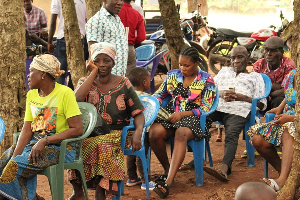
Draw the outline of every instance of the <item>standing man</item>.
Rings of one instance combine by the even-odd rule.
[[[144,20],[144,12],[143,8],[135,3],[135,0],[131,0],[130,5],[131,5],[133,9],[137,10],[143,17]]]
[[[123,4],[123,0],[103,0],[103,5],[99,11],[92,17],[88,21],[86,25],[87,39],[89,48],[93,43],[102,42],[106,42],[111,43],[116,45],[116,52],[115,65],[112,70],[113,74],[121,76],[125,76],[126,71],[127,67],[128,47],[128,41],[124,26],[123,25],[119,16],[118,15],[121,9]]]
[[[130,5],[130,0],[124,0],[124,2],[121,10],[119,14],[119,16],[124,26],[124,27],[129,28],[128,37],[128,57],[126,75],[127,76],[132,69],[136,67],[136,53],[134,45],[138,44],[145,40],[146,38],[145,26],[144,23],[143,16]]]
[[[48,32],[47,27],[47,18],[46,14],[44,10],[38,7],[32,5],[33,1],[34,0],[24,0],[24,14],[26,19],[25,24],[26,29],[28,32],[30,39],[32,39],[35,43],[36,41],[34,40],[36,36],[37,36],[45,40],[47,40],[47,36]]]
[[[53,36],[56,30],[56,26],[57,16],[59,21],[57,31],[57,40],[55,52],[55,57],[57,57],[61,64],[61,68],[60,69],[65,71],[65,74],[61,75],[57,82],[61,84],[64,84],[65,80],[68,70],[67,58],[66,53],[66,45],[64,35],[64,18],[62,14],[62,7],[61,0],[52,0],[50,12],[51,12],[51,19],[49,32],[48,43],[48,50],[50,53],[54,53],[54,45],[52,44]],[[87,17],[86,10],[86,5],[85,0],[74,0],[78,23],[81,35],[81,39],[84,44],[85,33],[86,35],[85,26],[86,21]],[[69,85],[72,86],[71,82]]]
[[[278,107],[284,98],[283,81],[285,77],[291,70],[297,68],[293,60],[283,55],[284,51],[283,52],[284,42],[280,37],[275,36],[270,38],[263,44],[264,52],[264,58],[261,59],[254,63],[253,68],[253,72],[263,73],[269,76],[272,82],[271,92],[268,99],[268,104],[267,111],[273,108]]]

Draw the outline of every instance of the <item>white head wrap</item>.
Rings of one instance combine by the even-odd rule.
[[[102,54],[102,53],[107,55],[113,59],[113,61],[115,61],[116,51],[116,45],[114,44],[109,43],[105,42],[101,42],[99,43],[95,43],[91,45],[90,49],[91,55],[91,59],[94,61],[97,56],[97,55]]]
[[[56,79],[57,78],[61,76],[61,74],[65,74],[64,70],[60,70],[60,65],[61,65],[59,61],[55,56],[49,54],[45,54],[43,55],[39,55],[35,56],[31,64],[30,63],[30,67],[32,67],[40,71],[42,71],[48,73]]]

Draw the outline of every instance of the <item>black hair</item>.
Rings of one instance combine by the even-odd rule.
[[[180,54],[178,55],[190,57],[193,62],[196,63],[198,61],[200,61],[199,53],[197,49],[194,47],[188,47],[184,49],[180,52]]]
[[[149,73],[147,69],[143,67],[136,67],[130,71],[127,77],[130,81],[134,87],[136,87],[140,86],[143,82],[149,75]]]

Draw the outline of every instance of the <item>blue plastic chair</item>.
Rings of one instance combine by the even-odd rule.
[[[202,186],[203,184],[204,175],[203,170],[204,160],[206,160],[206,152],[207,152],[209,159],[209,163],[211,167],[213,166],[210,148],[209,143],[209,141],[205,139],[200,140],[196,140],[192,139],[194,140],[189,140],[187,143],[188,147],[189,145],[193,151],[195,174],[196,186]],[[210,111],[202,114],[200,117],[200,126],[203,132],[205,131],[205,127],[206,121],[207,116],[215,111],[217,108],[219,100],[219,93],[217,89],[216,92],[216,96],[214,102]],[[171,144],[171,156],[173,151],[174,145],[174,138],[172,138],[168,140]],[[163,102],[162,106],[165,106],[167,103],[165,99],[163,100],[166,102]]]
[[[148,61],[154,56],[156,49],[156,48],[154,44],[150,44],[148,45],[143,45],[137,48],[136,49],[136,59],[139,61]]]
[[[125,148],[125,144],[127,136],[128,131],[134,131],[135,129],[134,125],[133,124],[133,119],[132,117],[130,125],[123,128],[122,133],[121,141],[121,145],[123,152],[124,155],[132,155],[137,156],[141,159],[143,167],[144,175],[146,186],[146,190],[147,198],[149,199],[150,197],[148,176],[149,170],[148,166],[150,165],[150,158],[151,150],[149,146],[147,157],[146,156],[146,151],[144,143],[144,140],[147,133],[146,131],[147,127],[151,125],[154,121],[158,113],[160,106],[159,102],[155,97],[149,96],[140,96],[139,98],[145,109],[143,113],[145,118],[145,122],[143,130],[142,139],[142,145],[141,149],[132,153],[132,147],[128,148]],[[123,189],[124,185],[123,181],[119,181],[118,184],[119,192],[118,196],[117,196],[113,198],[117,200],[120,199],[122,193],[124,188]]]
[[[252,101],[251,111],[250,113],[250,117],[249,121],[245,124],[244,131],[246,143],[247,157],[247,165],[250,167],[254,167],[255,163],[255,150],[251,143],[250,142],[250,136],[246,134],[249,129],[249,127],[253,126],[255,123],[255,117],[260,115],[259,114],[257,109],[257,102],[260,100],[268,97],[270,93],[272,84],[270,78],[266,75],[262,73],[260,73],[264,81],[265,85],[265,92],[264,96],[258,98],[254,98]]]
[[[155,92],[155,82],[154,78],[157,67],[161,58],[163,54],[166,50],[159,52],[158,54],[154,56],[151,60],[147,61],[137,61],[137,67],[141,67],[148,68],[149,65],[152,64],[152,68],[150,73],[151,79],[151,83],[150,92],[153,93]]]
[[[250,142],[250,136],[246,134],[249,129],[249,127],[255,124],[255,118],[256,116],[259,117],[259,113],[257,109],[257,102],[260,100],[268,97],[271,90],[271,88],[272,84],[270,79],[267,75],[260,73],[264,81],[265,85],[265,92],[264,96],[258,98],[254,98],[252,101],[252,104],[250,114],[250,118],[248,122],[245,125],[243,130],[245,138],[246,143],[247,157],[247,165],[250,167],[254,167],[255,163],[254,158],[255,160],[255,153],[254,155],[255,150],[251,143]],[[218,122],[214,123],[218,126],[220,126],[224,124],[221,122]]]
[[[2,118],[0,116],[0,142],[1,142],[4,136],[5,130],[5,124]]]
[[[267,123],[273,120],[275,116],[275,113],[267,113],[266,116],[266,123]],[[264,164],[265,162],[264,169],[264,177],[267,178],[268,178],[268,163],[264,158]]]

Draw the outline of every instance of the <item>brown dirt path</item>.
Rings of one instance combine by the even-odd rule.
[[[180,171],[176,175],[174,184],[172,185],[170,194],[167,199],[178,200],[186,199],[193,200],[233,200],[236,188],[243,183],[250,181],[259,181],[264,175],[264,163],[262,157],[257,156],[255,160],[255,167],[247,167],[247,160],[240,157],[245,148],[245,141],[240,138],[236,158],[233,163],[233,173],[229,177],[230,181],[226,183],[221,182],[208,174],[204,173],[204,185],[201,187],[196,187],[195,185],[194,170]],[[217,132],[213,130],[211,142],[210,141],[214,167],[221,163],[224,149],[224,142],[220,143],[215,142]],[[125,190],[122,199],[129,200],[146,200],[146,193],[140,189],[140,186],[128,187],[125,186]],[[47,178],[39,174],[38,179],[37,193],[47,200],[51,200],[51,194]],[[152,152],[151,169],[151,180],[153,180],[163,172],[162,168],[154,154]],[[70,184],[67,180],[67,177],[65,173],[64,182],[64,190],[65,194],[64,198],[67,199],[72,193],[72,188]],[[151,200],[160,199],[158,195],[154,192],[150,192]],[[184,162],[187,162],[193,158],[192,153],[188,152]],[[269,170],[269,176],[274,178],[278,174],[272,169]],[[89,190],[89,199],[94,199],[94,190]],[[223,136],[223,142],[224,140],[224,134]]]

